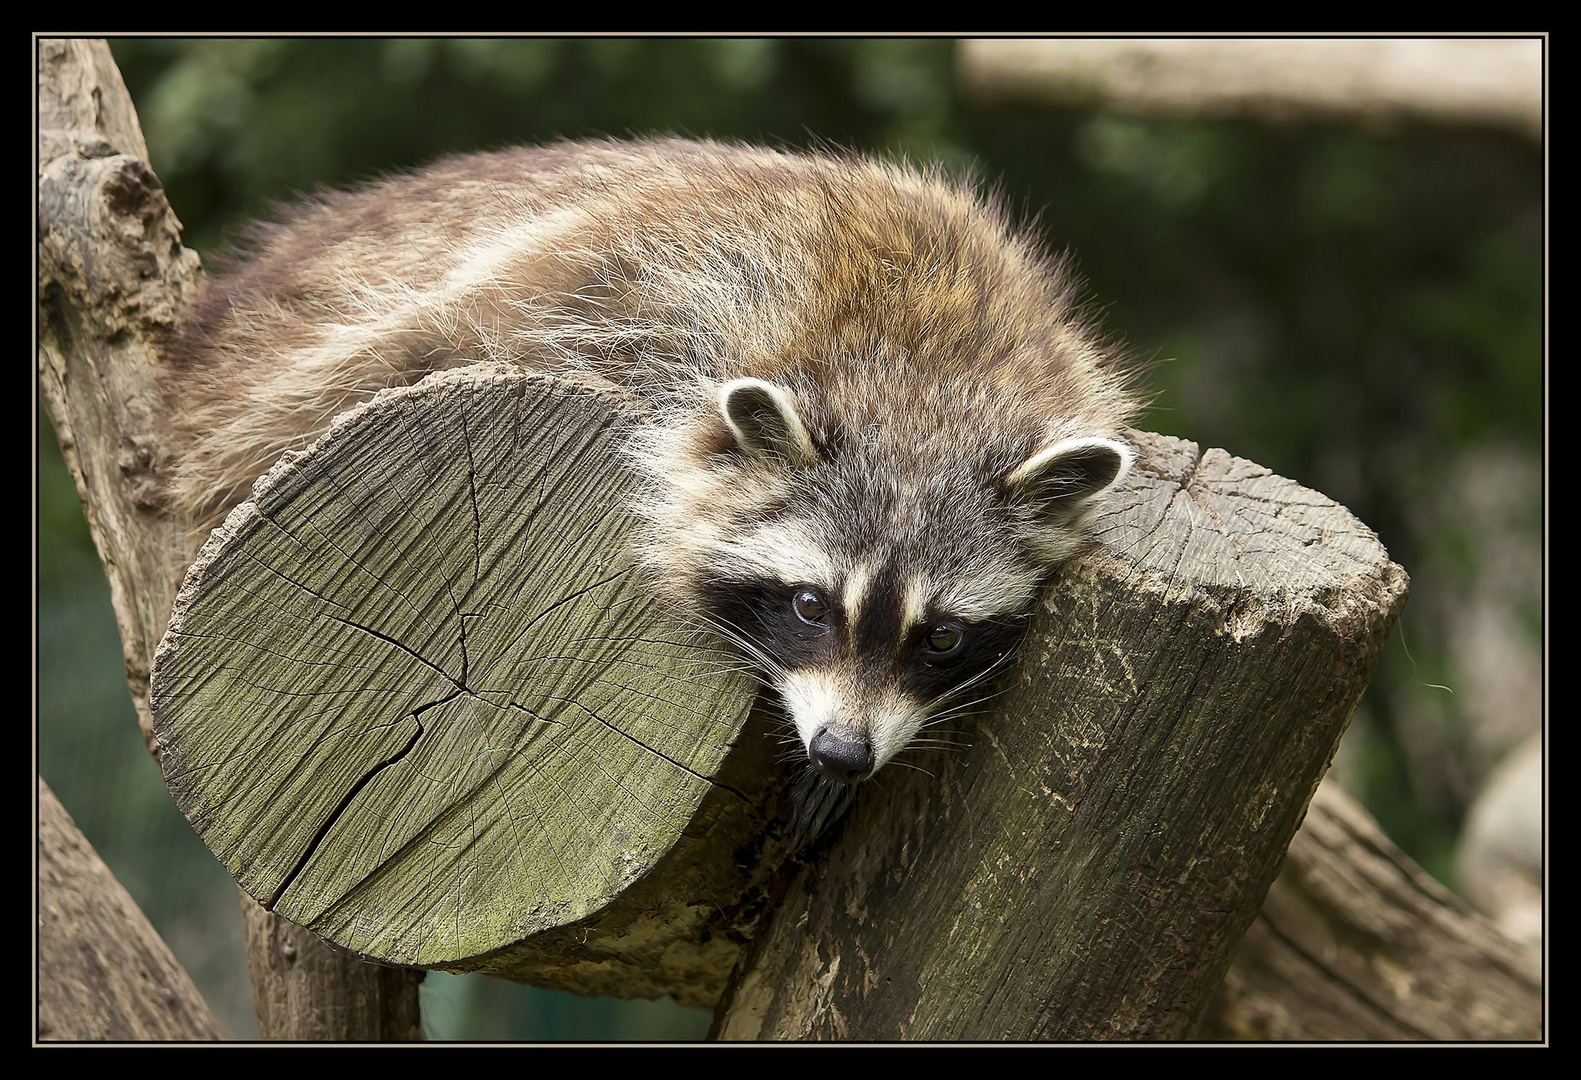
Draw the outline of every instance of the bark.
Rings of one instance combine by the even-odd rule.
[[[1536,947],[1521,948],[1419,869],[1385,837],[1363,809],[1330,783],[1319,791],[1281,873],[1246,938],[1199,1034],[1204,1038],[1275,1040],[1537,1040],[1543,1035],[1542,959]]]
[[[193,982],[135,903],[98,856],[43,780],[38,780],[38,1039],[48,1041],[213,1040],[224,1036]]]
[[[180,574],[191,551],[185,528],[160,511],[157,472],[163,449],[160,431],[160,343],[178,324],[202,278],[197,256],[179,245],[180,228],[151,169],[131,104],[105,44],[86,40],[39,41],[39,385],[81,499],[88,524],[105,565],[122,640],[130,689],[147,741],[152,739],[147,707],[148,676],[156,643],[164,631]]]
[[[267,1040],[320,1041],[416,1041],[422,1038],[417,988],[423,974],[369,962],[351,953],[328,946],[317,934],[269,913],[244,894],[240,898],[251,985],[262,1037]]]

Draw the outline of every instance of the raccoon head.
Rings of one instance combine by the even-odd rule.
[[[852,786],[884,766],[946,708],[959,705],[1003,665],[1021,635],[1025,614],[1047,569],[1079,548],[1081,526],[1098,497],[1125,476],[1134,456],[1126,444],[1105,436],[1060,437],[1006,468],[1004,455],[985,454],[975,432],[953,423],[916,452],[897,450],[893,439],[833,429],[825,409],[804,409],[785,387],[744,377],[720,385],[715,402],[729,439],[711,471],[720,481],[711,506],[699,509],[711,546],[696,588],[710,620],[757,661],[785,709],[811,765],[825,781]]]

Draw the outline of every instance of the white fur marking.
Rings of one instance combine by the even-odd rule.
[[[911,743],[926,720],[928,715],[922,704],[914,701],[892,688],[886,688],[869,705],[869,725],[875,772]]]
[[[847,709],[843,708],[845,701],[839,681],[831,673],[819,671],[796,671],[787,673],[782,684],[777,687],[790,717],[805,748],[809,748],[814,737],[825,728],[838,723]]]
[[[739,566],[789,585],[807,583],[831,592],[840,575],[826,551],[794,527],[783,523],[763,527],[738,540],[719,542],[718,551]]]
[[[902,600],[901,619],[902,630],[920,625],[926,616],[933,589],[931,583],[920,574],[914,576],[907,584]],[[951,607],[951,614],[964,614]]]
[[[805,749],[822,730],[831,729],[841,737],[868,740],[873,752],[873,771],[878,770],[909,744],[926,721],[928,715],[923,706],[892,688],[875,688],[861,684],[858,674],[826,670],[788,671],[778,689]]]
[[[844,591],[841,601],[847,626],[854,626],[857,622],[862,604],[866,597],[871,580],[871,568],[867,565],[861,564],[854,567],[846,576]]]

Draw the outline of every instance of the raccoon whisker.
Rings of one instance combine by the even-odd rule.
[[[937,778],[936,774],[920,765],[900,759],[898,756],[891,760],[890,764],[903,768],[922,773],[936,780]]]
[[[939,748],[957,748],[963,745],[967,745],[962,737],[963,733],[944,733],[915,738],[906,749],[914,747]]]
[[[931,715],[923,727],[929,727],[940,722],[964,716],[977,715],[987,710],[974,710],[974,707],[989,702],[1007,692],[1008,688],[1000,688],[992,692],[967,701],[953,703]]]
[[[963,694],[982,687],[989,679],[978,679],[966,684],[939,702],[940,711],[951,711],[991,700],[1006,693],[1009,687],[993,686],[984,693],[969,699],[961,699]]]
[[[1005,653],[993,661],[989,666],[971,675],[928,702],[928,708],[937,708],[975,686],[987,682],[998,675],[1000,670],[1010,665],[1010,653]],[[995,691],[990,697],[1003,691]]]
[[[777,674],[782,676],[785,670],[751,637],[734,624],[721,617],[702,612],[694,612],[690,616],[701,625],[721,637],[747,655],[748,659],[762,668],[771,679]]]

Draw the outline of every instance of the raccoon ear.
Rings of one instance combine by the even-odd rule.
[[[1043,448],[1006,476],[1005,485],[1012,496],[1037,505],[1043,517],[1053,523],[1065,523],[1078,519],[1092,500],[1118,483],[1128,471],[1135,457],[1134,451],[1121,441],[1101,437],[1078,437],[1061,440]]]
[[[754,378],[742,378],[725,383],[718,390],[718,401],[720,412],[737,445],[750,456],[798,465],[808,464],[816,459],[816,452],[811,439],[788,393],[774,384]]]

